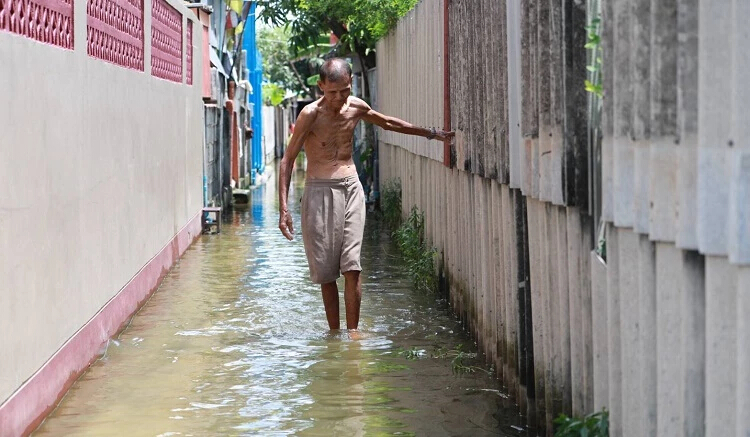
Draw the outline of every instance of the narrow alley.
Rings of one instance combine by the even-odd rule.
[[[57,436],[526,436],[565,437],[573,433],[595,437],[750,437],[750,125],[750,0],[354,0],[0,0],[0,307],[0,437]],[[358,332],[329,331],[320,289],[310,281],[300,233],[300,205],[305,173],[294,173],[288,204],[298,235],[291,243],[279,232],[280,210],[288,221],[275,182],[303,146],[316,179],[359,176],[365,205],[371,205],[361,256],[363,295]],[[306,196],[306,210],[329,205]]]
[[[35,432],[36,436],[182,436],[277,435],[326,436],[386,435],[473,436],[519,435],[523,420],[476,354],[476,346],[437,296],[413,290],[386,231],[375,217],[369,217],[363,260],[365,274],[360,338],[354,339],[345,331],[333,333],[327,329],[319,288],[307,280],[307,269],[300,237],[290,244],[278,231],[277,194],[273,183],[252,190],[250,206],[230,212],[220,234],[202,236],[175,265],[159,288],[115,341],[111,340],[104,355],[72,387],[59,406]],[[301,196],[303,174],[297,174],[290,198]],[[298,203],[294,221],[299,223]],[[453,360],[460,351],[463,359]]]

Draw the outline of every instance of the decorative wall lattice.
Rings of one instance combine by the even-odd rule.
[[[152,75],[161,78],[177,82],[182,82],[182,15],[164,0],[152,0],[152,32],[151,43],[152,59]]]
[[[144,70],[144,53],[143,0],[88,0],[87,7],[87,51],[89,55],[124,67],[140,70]]]
[[[187,21],[186,44],[186,78],[187,84],[192,85],[193,83],[193,22],[189,20]]]
[[[73,0],[0,0],[0,31],[6,31],[18,34],[45,43],[72,50],[74,41],[73,32]]]

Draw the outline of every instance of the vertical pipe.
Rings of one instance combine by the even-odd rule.
[[[204,114],[204,125],[202,165],[203,177],[203,205],[204,207],[208,206],[208,188],[207,165],[208,137],[208,118],[208,109],[204,104],[203,108]]]
[[[255,42],[256,2],[253,1],[247,19],[244,30],[243,45],[247,53],[247,67],[250,72],[250,81],[252,88],[252,93],[249,97],[252,105],[252,124],[253,132],[251,157],[252,165],[252,170],[251,177],[253,184],[255,181],[256,172],[262,173],[264,169],[264,155],[262,149],[263,128],[262,117],[262,63]]]
[[[450,78],[450,35],[449,4],[450,0],[443,0],[443,4],[444,8],[443,15],[444,36],[443,40],[444,64],[443,85],[444,123],[444,130],[451,131]],[[443,164],[447,167],[451,168],[451,141],[447,139],[444,143],[444,153]]]
[[[218,123],[217,122],[218,136],[218,141],[217,145],[218,151],[218,194],[221,206],[226,206],[225,201],[224,190],[226,186],[224,178],[225,171],[224,167],[226,159],[225,134],[225,108],[223,104],[225,85],[226,87],[226,79],[220,76],[219,87],[219,105],[217,109]]]

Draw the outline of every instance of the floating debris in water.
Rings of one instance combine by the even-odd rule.
[[[478,391],[482,391],[495,393],[496,394],[502,398],[505,399],[509,399],[510,397],[508,394],[504,393],[499,390],[495,389],[489,389],[485,388],[483,389],[478,389]],[[471,389],[466,389],[469,390]]]

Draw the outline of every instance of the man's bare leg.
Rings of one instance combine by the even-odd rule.
[[[360,271],[350,271],[348,272],[344,272],[345,282],[345,291],[344,296],[346,312],[346,319],[347,329],[356,330],[358,326],[360,311],[361,296],[362,296],[361,288]]]
[[[322,294],[325,310],[328,323],[331,330],[336,330],[340,329],[339,298],[337,284],[335,281],[321,285]]]

